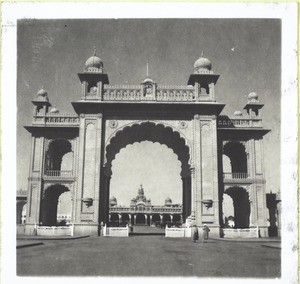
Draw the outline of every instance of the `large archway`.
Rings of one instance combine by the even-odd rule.
[[[102,203],[100,207],[100,217],[101,221],[107,222],[108,211],[109,207],[108,201],[109,199],[110,181],[112,174],[112,163],[118,153],[128,145],[132,145],[137,142],[139,143],[144,141],[148,141],[154,143],[158,143],[172,149],[180,163],[181,170],[180,170],[178,175],[182,180],[182,189],[183,217],[184,221],[191,213],[191,177],[190,154],[190,149],[185,138],[183,138],[178,131],[174,131],[171,127],[160,124],[162,123],[156,124],[152,122],[143,122],[124,127],[116,132],[108,141],[105,148],[105,161],[103,169],[103,175],[101,187],[101,197]],[[131,161],[127,161],[129,166]]]
[[[60,196],[64,194],[65,192],[69,192],[68,188],[64,186],[59,184],[55,184],[47,188],[44,193],[43,196],[41,204],[40,221],[40,225],[45,226],[57,226],[59,222],[58,213],[58,204]],[[66,201],[69,206],[71,203],[71,196],[68,201]]]

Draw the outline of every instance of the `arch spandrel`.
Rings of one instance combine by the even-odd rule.
[[[172,149],[174,153],[178,156],[178,160],[181,162],[182,172],[182,176],[190,175],[191,155],[191,149],[190,144],[186,137],[177,129],[175,131],[172,125],[166,125],[166,123],[161,121],[146,121],[133,121],[125,123],[115,130],[106,141],[105,146],[104,165],[105,174],[110,177],[111,173],[111,164],[117,153],[128,145],[138,142],[147,141],[156,142],[163,144]]]

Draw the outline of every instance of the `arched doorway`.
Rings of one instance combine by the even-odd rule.
[[[60,196],[66,192],[70,192],[68,188],[64,186],[59,184],[56,184],[49,187],[44,191],[41,204],[40,221],[40,225],[45,226],[57,226],[59,222],[58,217],[58,205]],[[69,207],[69,214],[71,214],[71,195],[67,195],[70,197],[64,201],[65,205]]]
[[[120,151],[128,145],[132,145],[146,141],[160,144],[172,149],[180,163],[180,170],[177,176],[182,179],[181,183],[182,193],[183,212],[184,220],[191,214],[191,168],[189,163],[190,155],[190,149],[185,138],[182,137],[178,131],[174,131],[171,127],[161,124],[156,124],[152,122],[143,122],[141,123],[136,123],[122,128],[109,138],[105,147],[105,161],[103,169],[103,175],[101,187],[101,201],[103,202],[100,207],[100,218],[104,223],[107,219],[109,206],[108,200],[109,200],[110,185],[112,174],[112,163]],[[131,164],[127,162],[129,168]]]
[[[224,216],[225,222],[227,217],[227,221],[228,227],[241,228],[241,229],[245,228],[249,228],[250,224],[250,206],[249,195],[247,191],[243,188],[241,187],[230,187],[224,192],[230,197],[231,197],[233,205],[233,215],[229,213],[229,216]],[[228,212],[230,212],[228,209],[228,203],[230,202],[229,198],[224,198],[223,201],[223,212],[226,211],[224,208],[227,208]]]
[[[134,224],[139,225],[145,225],[146,223],[146,221],[145,214],[142,214],[140,213],[136,215],[136,223]]]

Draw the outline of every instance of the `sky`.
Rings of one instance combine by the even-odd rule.
[[[218,102],[227,104],[222,114],[232,114],[236,110],[242,110],[247,101],[248,94],[254,90],[259,96],[259,101],[265,104],[262,113],[264,127],[271,130],[264,140],[266,191],[278,192],[280,180],[280,125],[281,21],[273,19],[123,19],[119,20],[109,19],[101,20],[19,20],[17,30],[17,187],[26,190],[30,155],[30,135],[22,126],[31,124],[33,107],[31,101],[42,86],[47,90],[51,104],[63,113],[74,113],[71,102],[81,99],[81,85],[76,73],[82,72],[85,62],[92,54],[94,46],[97,50],[97,55],[104,61],[104,70],[108,75],[110,84],[139,84],[146,76],[146,64],[149,63],[149,76],[161,85],[186,85],[194,64],[203,51],[205,56],[211,60],[214,73],[220,75],[216,88],[216,97]],[[181,203],[181,192],[180,163],[171,149],[157,143],[143,142],[130,145],[120,151],[112,165],[111,194],[115,196],[121,205],[128,205],[131,198],[136,196],[139,185],[143,184],[146,196],[156,205],[163,204],[166,197],[171,197],[174,203]]]

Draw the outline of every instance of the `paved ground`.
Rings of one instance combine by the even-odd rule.
[[[266,277],[271,278],[280,277],[280,249],[267,247],[268,242],[229,242],[218,240],[210,240],[206,243],[194,243],[189,239],[167,239],[163,236],[132,236],[128,238],[106,238],[92,237],[81,239],[59,240],[43,240],[44,245],[20,248],[17,251],[17,273],[20,277],[24,275],[79,276],[196,276],[203,277],[207,276],[214,277]]]

